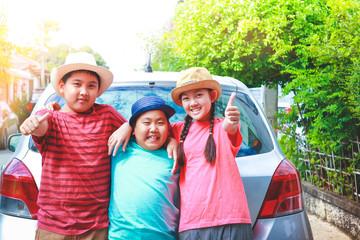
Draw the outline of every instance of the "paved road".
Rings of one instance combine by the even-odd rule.
[[[325,221],[315,215],[311,214],[308,213],[308,215],[312,230],[313,234],[314,240],[350,240],[352,239],[336,227]]]
[[[309,213],[308,212],[309,220],[311,225],[314,238],[314,240],[320,240],[324,239],[329,240],[333,239],[336,240],[348,240],[352,239],[339,230],[339,229],[318,217]],[[12,156],[12,152],[8,150],[1,150],[0,153],[0,169],[3,164],[8,159]]]

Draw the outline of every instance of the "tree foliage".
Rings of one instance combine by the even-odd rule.
[[[292,90],[296,92],[295,101],[301,108],[304,114],[304,119],[307,124],[308,133],[308,138],[312,144],[325,148],[337,149],[342,145],[341,143],[356,139],[360,134],[360,120],[359,116],[360,90],[359,69],[360,47],[360,24],[359,20],[360,16],[360,3],[355,0],[337,0],[333,1],[319,1],[318,10],[312,12],[318,23],[308,35],[300,41],[295,47],[296,54],[301,62],[302,68],[297,68],[291,65],[287,65],[285,71],[292,75],[292,82],[287,85],[285,89],[288,91]]]
[[[317,174],[321,160],[308,152],[313,150],[332,156],[350,156],[345,159],[336,159],[336,166],[341,168],[325,172],[332,181],[325,184],[338,190],[344,188],[344,184],[349,184],[349,180],[343,180],[341,175],[350,176],[355,169],[359,170],[360,162],[359,154],[354,153],[360,134],[360,5],[359,0],[219,0],[186,0],[178,4],[174,21],[174,28],[162,43],[156,45],[170,47],[165,52],[163,47],[156,47],[157,55],[168,61],[174,58],[181,59],[182,68],[201,66],[208,68],[213,74],[231,76],[243,82],[250,87],[255,86],[281,84],[284,88],[284,95],[294,91],[294,105],[285,112],[278,114],[279,119],[277,129],[284,133],[279,140],[284,151],[302,173],[309,172],[316,173],[312,176],[319,186],[323,186],[326,179]],[[305,157],[298,145],[303,139],[302,147],[306,145],[310,148],[307,153],[310,165],[299,160]]]
[[[11,51],[12,51],[14,47],[11,43],[6,41],[7,34],[8,30],[6,23],[7,23],[5,14],[0,10],[0,82],[4,82],[11,78],[9,77],[6,71],[6,70],[10,68],[10,65],[9,60],[11,56]]]
[[[51,34],[60,30],[59,22],[56,21],[51,19],[45,19],[39,23],[38,26],[39,29],[41,33],[41,35],[37,37],[36,41],[40,47],[49,48],[50,46],[51,38],[52,40]]]
[[[92,50],[92,48],[88,46],[83,46],[79,48],[73,48],[68,44],[57,44],[59,45],[49,47],[45,57],[46,67],[46,68],[49,72],[55,67],[57,67],[65,63],[66,58],[70,52],[87,52],[93,54],[97,63],[97,65],[109,68],[106,64],[105,60],[104,60],[100,54]]]
[[[10,106],[11,108],[18,117],[19,121],[19,125],[20,125],[30,116],[30,112],[27,109],[28,100],[27,99],[27,95],[25,94],[20,97],[15,97],[15,98],[10,104]]]
[[[188,0],[178,6],[174,22],[174,38],[175,46],[188,67],[198,65],[206,67],[214,74],[231,76],[240,80],[249,86],[271,85],[282,84],[291,81],[290,75],[280,72],[284,69],[280,63],[287,63],[294,62],[296,58],[293,54],[283,55],[281,59],[276,57],[279,51],[291,51],[280,47],[283,42],[290,42],[295,44],[298,39],[291,26],[295,13],[304,5],[304,1],[268,0],[255,1],[251,0],[236,1],[226,0],[221,1],[211,0],[204,1]]]
[[[50,44],[52,40],[52,34],[60,30],[60,27],[58,22],[51,19],[45,19],[38,25],[41,35],[37,36],[36,41],[37,45],[29,47],[23,47],[22,52],[25,55],[41,63],[42,54],[43,54],[45,67],[48,72],[51,72],[52,68],[56,67],[60,65],[64,64],[67,56],[70,52],[87,52],[93,54],[95,58],[98,65],[108,68],[105,61],[100,54],[92,50],[92,48],[88,46],[83,46],[79,48],[73,48],[71,45],[63,43],[53,46]]]
[[[213,74],[232,76],[250,86],[281,84],[287,92],[295,91],[295,103],[299,110],[301,124],[310,141],[316,145],[326,146],[330,144],[334,147],[342,141],[347,141],[359,135],[360,88],[359,79],[359,53],[360,47],[359,25],[360,9],[358,0],[244,0],[240,1],[224,0],[220,1],[212,0],[187,0],[178,5],[174,21],[174,31],[168,39],[172,39],[174,50],[184,62],[185,67],[198,66],[207,67]]]
[[[185,64],[183,60],[180,55],[176,51],[174,46],[172,34],[170,32],[166,32],[158,35],[152,34],[149,36],[143,36],[144,41],[147,43],[144,50],[149,54],[151,54],[152,59],[151,64],[153,70],[162,71],[180,71],[185,69]]]

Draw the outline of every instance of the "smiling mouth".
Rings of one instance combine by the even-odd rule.
[[[189,110],[193,113],[197,113],[200,112],[201,108],[195,108],[197,109],[193,109]]]
[[[160,137],[154,136],[148,136],[146,139],[150,141],[156,141],[160,139]]]

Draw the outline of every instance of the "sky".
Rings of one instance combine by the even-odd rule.
[[[39,34],[38,25],[42,20],[51,19],[60,23],[60,31],[51,36],[53,40],[52,45],[63,43],[71,44],[75,49],[84,46],[89,46],[103,57],[110,69],[116,75],[122,72],[140,68],[145,64],[147,57],[147,53],[143,50],[144,42],[138,35],[148,35],[152,33],[157,34],[170,24],[170,19],[174,16],[175,6],[179,0],[132,0],[128,1],[118,0],[30,0],[1,0],[0,5],[3,8],[7,18],[8,34],[7,40],[20,46],[30,46],[34,44],[34,39]]]

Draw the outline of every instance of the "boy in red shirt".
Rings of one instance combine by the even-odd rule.
[[[40,209],[38,213],[38,227],[35,239],[66,239],[70,236],[76,239],[107,239],[109,221],[107,213],[110,193],[110,158],[107,145],[108,139],[112,133],[116,130],[127,120],[111,106],[102,104],[96,104],[95,100],[110,86],[113,80],[113,74],[107,69],[97,65],[93,55],[84,52],[68,54],[65,64],[53,69],[51,76],[51,82],[57,93],[65,99],[65,106],[59,111],[41,110],[24,121],[19,130],[25,135],[31,134],[42,156],[42,173],[38,201]]]

